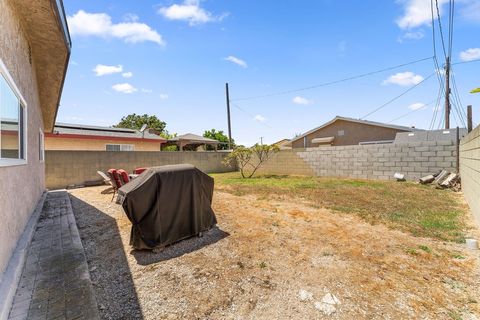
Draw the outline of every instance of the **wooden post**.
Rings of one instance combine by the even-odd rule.
[[[469,134],[473,129],[472,112],[472,105],[468,105],[467,108],[467,128]]]
[[[227,110],[228,128],[229,146],[229,150],[233,149],[232,148],[232,144],[231,127],[230,108],[229,89],[228,83],[226,83],[226,98]]]
[[[460,139],[459,132],[459,128],[457,125],[456,132],[456,165],[457,173],[460,174],[460,165],[459,161],[460,157],[459,158],[460,150]]]

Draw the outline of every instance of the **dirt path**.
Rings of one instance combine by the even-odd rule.
[[[467,252],[461,245],[416,237],[378,225],[372,226],[354,216],[334,213],[292,201],[275,201],[248,196],[240,197],[216,190],[214,197],[214,208],[219,222],[218,227],[201,238],[190,239],[170,247],[160,253],[134,252],[129,247],[130,224],[120,207],[110,202],[111,194],[101,194],[103,187],[76,189],[71,192],[73,206],[84,245],[102,316],[108,319],[133,318],[162,319],[350,319],[354,317],[362,319],[473,319],[480,318],[480,278],[478,253]]]

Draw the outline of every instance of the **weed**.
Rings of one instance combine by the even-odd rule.
[[[405,252],[408,254],[416,256],[419,254],[417,250],[414,248],[408,248],[404,250],[406,251]]]
[[[431,248],[427,247],[429,246],[423,245],[419,245],[418,248],[428,253],[431,253],[432,252]]]
[[[263,269],[267,267],[267,264],[266,263],[262,261],[259,266],[259,267]]]
[[[461,260],[465,259],[465,257],[459,253],[457,252],[455,252],[451,254],[451,256],[452,258]]]
[[[454,320],[461,320],[463,319],[460,313],[456,311],[452,310],[451,309],[448,313],[449,317]]]

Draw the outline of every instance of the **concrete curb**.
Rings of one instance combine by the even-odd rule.
[[[90,274],[83,244],[81,240],[73,210],[69,194],[67,190],[58,190],[55,192],[65,192],[66,196],[68,199],[67,204],[68,202],[68,220],[72,236],[72,240],[77,248],[81,249],[84,263],[77,267],[82,274],[81,277],[89,282],[89,293],[88,297],[90,305],[90,310],[84,310],[86,318],[89,319],[95,320],[100,318],[98,311],[98,306],[94,289],[91,280]]]
[[[22,272],[28,250],[30,244],[40,215],[43,209],[43,206],[48,192],[44,192],[41,197],[23,232],[4,272],[0,281],[0,319],[7,319],[9,314]]]

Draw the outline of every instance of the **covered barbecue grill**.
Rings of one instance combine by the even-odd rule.
[[[211,206],[214,183],[214,179],[190,164],[182,164],[149,168],[136,178],[122,187],[118,190],[119,200],[132,225],[130,244],[136,249],[151,249],[165,246],[199,234],[213,227],[217,221]]]

